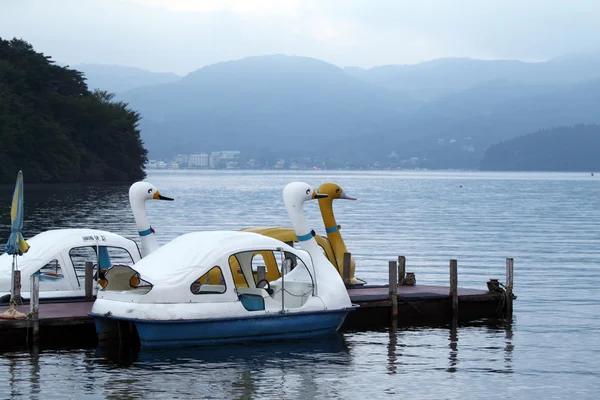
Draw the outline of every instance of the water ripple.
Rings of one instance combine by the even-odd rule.
[[[454,329],[440,328],[389,329],[363,332],[346,332],[324,341],[202,348],[133,354],[107,349],[70,349],[4,353],[0,359],[0,397],[41,399],[62,398],[93,399],[116,398],[271,398],[304,399],[411,397],[422,399],[505,398],[595,398],[594,388],[600,377],[599,348],[596,343],[600,330],[600,195],[600,179],[585,174],[325,171],[315,172],[185,171],[156,171],[147,178],[165,194],[176,198],[175,202],[149,202],[146,210],[162,244],[184,233],[200,230],[233,229],[257,225],[289,225],[280,192],[289,181],[302,180],[315,186],[332,180],[360,199],[354,202],[336,201],[335,210],[346,242],[357,262],[357,276],[371,283],[387,283],[387,263],[400,255],[407,256],[407,270],[416,273],[418,283],[447,285],[450,258],[458,258],[460,286],[483,288],[490,277],[504,281],[506,256],[515,258],[515,323],[510,327],[481,324]],[[26,237],[52,227],[90,227],[111,230],[138,241],[128,202],[127,186],[97,185],[26,185]],[[318,233],[325,233],[316,202],[305,206],[308,219]],[[0,187],[0,196],[9,202],[13,187]],[[7,219],[0,227],[3,238],[10,231]]]

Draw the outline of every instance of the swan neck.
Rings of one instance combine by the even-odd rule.
[[[323,253],[319,252],[319,246],[314,237],[304,213],[303,207],[303,203],[298,204],[285,204],[293,227],[301,247],[309,252],[313,258]]]
[[[137,230],[140,237],[142,246],[141,247],[142,257],[144,257],[158,248],[158,245],[155,234],[149,223],[145,207],[145,200],[140,200],[130,199],[130,203],[132,210]]]
[[[333,200],[330,198],[323,198],[319,200],[319,205],[321,213],[322,218],[325,225],[325,227],[328,231],[337,226],[337,222],[336,222],[333,210]]]

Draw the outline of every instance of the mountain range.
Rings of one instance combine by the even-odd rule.
[[[279,55],[257,56],[205,66],[183,77],[172,74],[159,74],[119,67],[78,66],[88,79],[88,85],[116,92],[118,100],[124,101],[142,114],[142,136],[151,158],[169,158],[176,154],[216,150],[238,150],[252,158],[269,153],[274,157],[322,159],[329,166],[352,167],[371,163],[392,167],[449,168],[477,168],[487,148],[496,143],[543,129],[581,123],[599,123],[600,91],[600,54],[563,56],[544,62],[460,59],[441,59],[409,66],[384,66],[367,69],[339,67],[313,58]],[[126,71],[139,77],[125,79]]]

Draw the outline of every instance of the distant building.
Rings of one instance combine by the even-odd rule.
[[[187,165],[188,163],[188,155],[186,154],[179,154],[172,160],[180,165]]]
[[[281,159],[277,161],[274,166],[275,169],[283,169],[285,166],[285,160],[283,159]]]
[[[214,168],[227,167],[232,168],[231,166],[238,164],[240,156],[240,151],[215,151],[211,153],[209,160],[209,167]]]
[[[230,161],[239,159],[241,153],[239,152],[241,151],[221,151],[221,159],[224,160]]]
[[[189,168],[208,168],[209,166],[209,157],[207,153],[200,153],[198,154],[190,154],[187,158],[187,164]]]
[[[156,169],[157,167],[157,161],[155,160],[148,160],[148,161],[145,166],[145,169]]]
[[[217,151],[215,152],[211,152],[209,160],[209,167],[212,168],[217,168],[220,164],[221,154],[222,153]]]

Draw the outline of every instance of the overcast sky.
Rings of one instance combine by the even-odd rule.
[[[118,64],[158,71],[167,71],[184,74],[211,63],[250,56],[274,53],[315,57],[340,66],[356,66],[367,67],[386,64],[410,64],[442,57],[460,57],[541,60],[566,54],[600,51],[600,0],[0,0],[0,38],[20,37],[28,41],[38,50],[58,61],[72,65],[84,63]]]

